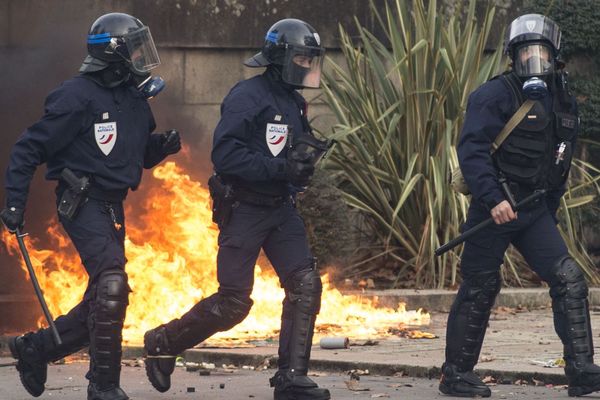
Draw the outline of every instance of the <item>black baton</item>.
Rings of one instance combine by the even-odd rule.
[[[462,243],[469,238],[483,229],[493,224],[494,222],[493,218],[491,217],[471,228],[463,233],[459,236],[445,244],[435,250],[435,255],[439,256],[443,254]],[[524,206],[540,198],[545,194],[546,190],[536,190],[535,192],[521,201],[516,204],[513,211],[517,211]]]
[[[31,262],[28,252],[23,239],[28,234],[22,234],[19,227],[17,228],[15,233],[22,255],[27,267],[31,281],[33,285],[35,293],[41,306],[46,319],[51,329],[56,345],[61,345],[62,341],[58,332],[51,314],[49,310],[33,268]]]

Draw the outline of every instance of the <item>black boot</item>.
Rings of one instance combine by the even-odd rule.
[[[471,275],[463,281],[453,305],[448,319],[446,345],[446,361],[442,367],[442,375],[439,386],[440,393],[460,397],[488,397],[492,394],[490,390],[473,371],[479,357],[491,311],[501,285],[501,280],[498,272]]]
[[[166,392],[171,387],[171,381],[170,377],[174,370],[176,362],[176,355],[171,352],[165,326],[161,326],[146,332],[144,336],[144,345],[146,374],[153,387],[160,392]]]
[[[11,338],[9,342],[9,347],[13,358],[18,360],[16,368],[19,372],[20,379],[22,384],[29,394],[35,397],[39,397],[45,390],[45,383],[47,379],[47,362],[43,356],[43,352],[39,345],[35,343],[34,333],[27,333],[25,335]]]
[[[458,371],[457,367],[451,364],[444,363],[442,367],[442,375],[439,386],[439,390],[444,394],[451,395],[457,397],[491,397],[491,391],[473,371],[461,372]]]
[[[567,365],[565,368],[565,373],[568,379],[569,384],[568,391],[568,395],[572,397],[580,396],[594,392],[600,391],[600,367],[594,364],[592,359],[584,365],[579,367],[574,362],[566,361]]]
[[[317,384],[305,375],[297,375],[285,370],[278,370],[274,376],[270,380],[270,386],[274,388],[274,400],[327,400],[331,398],[330,393],[327,389],[319,388]]]
[[[322,291],[322,282],[314,264],[311,269],[307,269],[295,272],[285,283],[286,295],[282,318],[282,327],[280,335],[279,370],[270,381],[271,387],[274,387],[274,400],[327,400],[331,398],[329,390],[318,387],[316,383],[307,377],[313,336],[316,317],[319,311]]]
[[[553,300],[552,304],[554,316],[555,329],[564,346],[565,372],[569,382],[568,395],[573,397],[588,394],[600,390],[600,367],[594,364],[594,355],[589,306],[587,298],[588,288],[583,273],[575,261],[570,256],[566,256],[558,261],[553,270],[553,279],[550,283],[551,287],[550,294]]]
[[[217,332],[228,330],[242,321],[248,314],[253,303],[249,296],[239,296],[217,293],[201,301],[179,319],[175,319],[166,324],[146,332],[144,338],[145,364],[147,376],[153,387],[160,392],[166,392],[172,386],[170,377],[174,370],[176,355],[202,342]]]
[[[32,396],[37,397],[43,393],[47,375],[47,363],[57,361],[86,347],[89,343],[89,334],[86,324],[78,321],[81,313],[88,311],[82,309],[86,306],[81,303],[66,314],[57,318],[55,323],[62,341],[60,346],[56,345],[52,331],[48,328],[39,330],[38,332],[12,338],[8,344],[13,357],[18,360],[17,367],[23,385]]]
[[[129,398],[120,387],[120,379],[122,348],[122,332],[128,301],[129,287],[127,283],[127,276],[122,269],[111,269],[101,273],[94,289],[95,296],[90,305],[90,313],[88,319],[88,323],[90,335],[90,371],[88,375],[90,382],[88,388],[88,400],[125,400]]]
[[[90,382],[88,386],[87,393],[87,400],[128,400],[129,398],[125,392],[118,386],[114,386],[109,388],[101,389],[94,383]]]

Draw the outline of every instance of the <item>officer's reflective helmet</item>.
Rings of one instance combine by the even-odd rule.
[[[103,69],[109,63],[125,61],[131,71],[138,74],[145,74],[160,64],[160,60],[149,28],[138,19],[125,13],[110,13],[102,16],[93,23],[88,34],[87,45],[89,55],[82,66],[82,72],[93,72]]]
[[[260,52],[244,62],[247,67],[261,67],[274,64],[282,67],[282,77],[283,81],[296,86],[311,88],[319,88],[322,66],[325,50],[321,45],[320,36],[312,26],[305,22],[297,19],[283,19],[274,24],[268,31],[265,38],[265,42]]]
[[[554,65],[560,49],[561,32],[559,27],[554,21],[540,14],[528,14],[516,18],[510,25],[506,35],[505,48],[505,53],[512,59],[513,65],[513,69],[517,75],[523,77],[542,76],[551,74],[554,70]]]

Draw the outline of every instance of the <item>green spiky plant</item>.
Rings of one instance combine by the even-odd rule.
[[[467,8],[448,18],[437,12],[437,0],[429,0],[427,7],[420,1],[411,2],[398,0],[387,2],[385,13],[379,13],[371,2],[372,9],[384,33],[380,39],[356,22],[358,37],[352,37],[340,26],[340,39],[345,65],[338,65],[331,60],[324,76],[324,99],[338,122],[328,136],[337,140],[337,146],[325,165],[338,177],[339,187],[346,202],[363,213],[369,222],[381,249],[380,255],[396,260],[399,270],[394,287],[403,279],[412,279],[417,287],[441,288],[456,284],[460,248],[439,258],[434,256],[434,249],[459,234],[459,227],[465,219],[469,198],[452,192],[448,183],[450,169],[457,166],[455,144],[461,129],[467,100],[470,93],[500,70],[502,61],[501,43],[494,44],[497,50],[489,54],[485,52],[494,22],[494,7],[488,7],[481,22],[477,21],[474,0],[470,1]],[[576,236],[580,222],[573,212],[574,207],[586,202],[598,192],[596,182],[597,171],[575,161],[581,180],[565,197],[561,212],[566,217],[563,232],[570,250],[582,265],[593,283],[600,282],[599,277]],[[508,259],[506,271],[520,284],[517,262]]]

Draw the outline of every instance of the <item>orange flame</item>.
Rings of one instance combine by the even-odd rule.
[[[127,225],[126,249],[128,261],[126,268],[132,290],[123,335],[125,342],[140,343],[146,330],[180,316],[201,299],[215,293],[218,287],[215,265],[218,231],[211,221],[211,203],[208,190],[188,176],[174,162],[168,162],[152,171],[159,184],[149,190],[144,205],[128,204],[126,214],[131,220]],[[406,311],[402,302],[397,309],[376,307],[376,300],[344,295],[330,285],[327,274],[325,277],[321,311],[317,320],[317,332],[321,334],[345,335],[352,338],[389,336],[388,330],[409,325],[429,324],[429,314],[418,311]],[[26,238],[33,266],[54,317],[66,313],[81,300],[87,284],[87,278],[78,256],[54,220],[48,229],[53,250],[40,250],[36,241]],[[279,331],[281,304],[284,294],[272,269],[265,269],[256,265],[253,296],[254,306],[248,317],[233,329],[215,335],[210,341],[261,338],[276,335]],[[3,231],[2,238],[13,256],[19,256],[19,250],[13,236]]]

